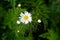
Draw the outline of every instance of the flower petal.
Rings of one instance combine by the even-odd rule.
[[[24,23],[24,19],[22,18],[19,20],[23,23]]]
[[[30,17],[31,15],[31,13],[25,12],[25,16],[26,15]]]
[[[21,12],[20,16],[21,16],[25,15]]]
[[[29,21],[25,21],[25,24],[29,23],[27,22]]]
[[[23,12],[26,14],[24,15],[28,15],[28,12],[27,11]]]
[[[32,17],[29,17],[28,21],[31,22],[32,21]]]
[[[31,17],[31,13],[30,13],[27,15]]]

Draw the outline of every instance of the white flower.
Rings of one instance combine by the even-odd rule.
[[[27,23],[32,21],[32,19],[31,14],[26,11],[23,13],[25,14],[21,13],[20,16],[21,16],[20,21],[23,23],[27,24]]]
[[[18,4],[18,7],[21,7],[21,4]]]
[[[39,18],[38,23],[41,23],[41,20]]]
[[[17,21],[17,24],[20,24],[20,21]]]

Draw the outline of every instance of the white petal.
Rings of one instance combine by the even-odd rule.
[[[23,12],[26,13],[28,13],[28,11]]]
[[[32,17],[29,17],[28,21],[31,22],[32,21]]]
[[[25,21],[25,24],[29,23],[27,22],[29,21]]]
[[[31,13],[29,13],[28,16],[31,16]]]
[[[23,12],[26,14],[24,15],[28,15],[28,12],[27,11]]]
[[[24,23],[24,19],[22,18],[19,20],[23,23]]]
[[[21,16],[25,15],[21,12],[20,16]]]

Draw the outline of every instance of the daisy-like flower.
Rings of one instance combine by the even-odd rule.
[[[18,7],[21,7],[21,4],[18,4]]]
[[[20,24],[20,21],[16,20],[18,21],[15,23]]]
[[[41,21],[42,20],[38,19],[38,23],[41,23]]]
[[[20,20],[21,22],[27,24],[27,23],[32,21],[32,18],[30,13],[26,11],[25,10],[24,15],[21,11],[20,17],[21,15]]]

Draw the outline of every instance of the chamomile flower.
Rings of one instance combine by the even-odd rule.
[[[26,24],[32,21],[31,13],[27,12],[26,10],[23,15],[23,13],[20,14],[20,17],[21,15],[20,20],[21,22]]]
[[[18,4],[18,7],[21,7],[21,4]]]
[[[41,23],[41,21],[42,20],[38,19],[38,23]]]
[[[20,24],[20,21],[16,20],[18,21],[15,23]]]

